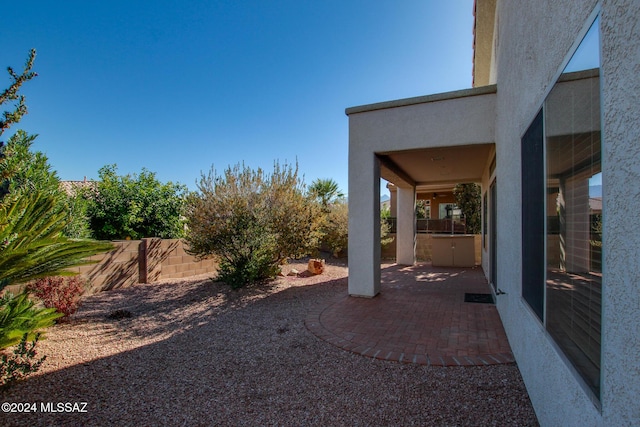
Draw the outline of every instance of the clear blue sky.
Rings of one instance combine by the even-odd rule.
[[[348,177],[348,119],[344,112],[347,107],[471,87],[472,78],[473,0],[438,0],[368,1],[352,0],[216,1],[152,0],[10,1],[2,7],[0,89],[9,84],[6,65],[20,70],[31,47],[38,50],[34,69],[40,75],[23,87],[30,113],[18,125],[4,134],[4,140],[18,128],[40,135],[34,148],[45,153],[62,180],[96,179],[99,167],[116,162],[119,174],[138,173],[144,167],[156,173],[161,181],[181,182],[193,189],[201,173],[214,165],[218,171],[239,162],[271,171],[274,160],[298,163],[307,184],[317,178],[334,178],[346,194]]]

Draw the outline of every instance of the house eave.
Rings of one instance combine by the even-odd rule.
[[[346,115],[350,115],[380,110],[403,107],[420,104],[444,101],[461,98],[497,93],[497,85],[488,85],[485,86],[448,92],[388,101],[377,103],[351,107],[345,110]]]

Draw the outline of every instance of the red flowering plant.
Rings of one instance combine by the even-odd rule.
[[[28,285],[26,290],[43,302],[45,307],[54,308],[66,317],[76,312],[79,306],[81,296],[84,292],[86,285],[86,281],[79,276],[66,277],[58,276],[48,277],[40,278]]]

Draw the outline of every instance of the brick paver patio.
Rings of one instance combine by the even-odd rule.
[[[492,304],[464,302],[465,293],[490,293],[490,288],[480,267],[470,268],[438,268],[425,263],[407,267],[393,265],[383,267],[381,293],[374,298],[359,298],[342,295],[327,305],[310,312],[306,320],[307,328],[318,337],[343,349],[372,358],[427,365],[450,366],[465,366],[513,363],[514,359],[496,307]]]

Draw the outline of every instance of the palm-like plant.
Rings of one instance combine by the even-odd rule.
[[[309,187],[309,194],[321,203],[324,208],[328,207],[329,204],[335,202],[336,200],[344,198],[344,194],[339,189],[337,182],[332,179],[315,179]]]
[[[91,256],[108,250],[112,247],[110,243],[70,239],[63,236],[62,232],[70,220],[64,204],[60,200],[60,195],[48,190],[41,185],[27,186],[19,185],[17,176],[21,170],[18,162],[9,162],[8,158],[13,155],[0,140],[0,290],[9,284],[19,283],[50,275],[72,274],[68,268],[88,263],[87,259]],[[57,317],[63,316],[52,308],[35,308],[26,291],[16,296],[8,293],[0,298],[0,353],[8,346],[19,344],[13,358],[3,353],[0,359],[0,386],[5,386],[17,378],[36,371],[44,359],[31,363],[30,359],[35,356],[35,346],[39,335],[37,331],[52,325]],[[32,49],[22,74],[15,73],[9,66],[8,71],[13,82],[9,88],[0,93],[0,105],[16,102],[13,111],[5,111],[0,118],[0,135],[12,125],[18,122],[27,111],[23,96],[18,95],[18,90],[23,83],[35,77],[36,73],[31,70],[36,52]],[[42,177],[50,174],[34,175],[34,184],[43,184]],[[27,151],[32,139],[26,138],[24,147]],[[33,339],[31,346],[26,348],[26,339]],[[27,138],[24,133],[18,137]]]
[[[25,282],[36,278],[55,275],[70,275],[68,268],[91,263],[87,258],[109,250],[113,247],[110,243],[88,240],[70,239],[63,236],[62,232],[67,223],[67,214],[58,202],[55,196],[43,194],[37,191],[29,193],[22,192],[15,196],[9,195],[0,202],[0,290],[7,285]]]
[[[34,307],[35,303],[28,298],[28,294],[24,293],[14,296],[10,293],[7,293],[0,298],[0,350],[19,343],[26,335],[26,339],[33,340],[36,334],[35,331],[46,328],[53,325],[56,319],[64,315],[57,312],[55,308],[40,308]]]

